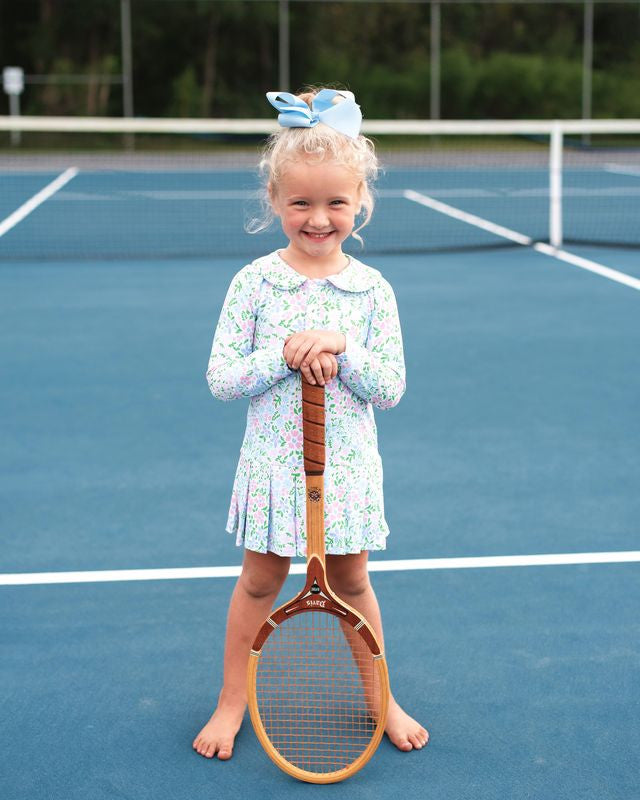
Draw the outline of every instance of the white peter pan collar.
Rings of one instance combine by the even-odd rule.
[[[258,259],[254,262],[259,268],[263,278],[276,287],[288,290],[295,290],[308,280],[313,280],[298,272],[282,259],[277,250],[268,255]],[[349,256],[349,263],[341,272],[327,276],[327,280],[341,290],[352,292],[364,292],[372,288],[376,282],[377,271],[370,267]]]

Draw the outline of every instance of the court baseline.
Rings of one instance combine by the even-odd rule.
[[[541,554],[500,556],[434,558],[428,559],[380,560],[369,561],[369,572],[504,567],[571,565],[640,562],[640,551],[614,551],[608,552]],[[56,572],[12,573],[0,574],[0,585],[32,585],[74,583],[89,583],[146,580],[163,580],[236,577],[241,573],[241,565],[232,566],[143,569],[134,569]],[[305,574],[307,568],[305,563],[293,563],[289,574]]]

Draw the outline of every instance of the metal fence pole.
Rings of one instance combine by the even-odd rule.
[[[125,117],[134,117],[133,97],[132,62],[131,27],[131,21],[130,0],[121,0],[121,51],[122,73],[123,95],[123,111]]]
[[[288,0],[279,0],[279,90],[284,91],[289,91],[290,79],[290,69],[289,71],[290,59],[289,14],[289,4]]]
[[[587,0],[584,5],[583,46],[582,96],[582,119],[591,119],[592,115],[592,79],[593,57],[593,29],[594,7],[592,0]],[[590,140],[589,134],[583,134],[583,143],[588,144]]]
[[[430,33],[430,59],[431,63],[430,74],[430,113],[431,119],[440,119],[440,53],[441,25],[440,2],[435,0],[431,2]]]

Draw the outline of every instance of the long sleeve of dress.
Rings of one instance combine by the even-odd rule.
[[[226,401],[260,394],[291,373],[282,353],[284,340],[266,347],[253,350],[255,326],[255,303],[261,280],[261,276],[243,268],[233,279],[226,296],[214,337],[206,377],[211,393],[218,399]]]
[[[374,288],[374,306],[365,347],[346,334],[346,347],[345,352],[337,356],[339,378],[359,397],[381,409],[389,408],[397,404],[404,393],[406,385],[406,378],[401,331],[396,300],[391,285],[383,280]]]

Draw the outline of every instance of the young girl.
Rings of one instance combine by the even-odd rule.
[[[278,216],[289,245],[243,267],[232,280],[214,337],[207,375],[210,391],[220,400],[251,397],[226,530],[245,548],[242,571],[232,595],[227,620],[223,684],[215,713],[193,741],[193,748],[202,756],[229,759],[246,707],[246,676],[250,647],[258,629],[271,610],[288,572],[291,556],[306,556],[304,479],[300,373],[325,388],[326,416],[325,514],[327,579],[336,593],[365,616],[383,645],[380,611],[367,571],[368,551],[384,549],[388,528],[384,515],[381,464],[372,405],[384,410],[398,403],[406,386],[401,334],[394,293],[380,272],[343,253],[342,244],[351,234],[360,240],[354,225],[360,211],[368,223],[374,205],[369,186],[378,171],[372,143],[359,133],[361,114],[351,92],[325,89],[304,94],[268,93],[267,98],[279,111],[280,131],[269,139],[262,161],[270,212]],[[420,749],[429,741],[426,729],[404,712],[392,696],[385,733],[400,750]]]

